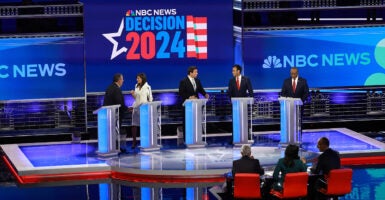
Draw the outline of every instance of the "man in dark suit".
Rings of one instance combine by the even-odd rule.
[[[317,194],[317,190],[322,187],[325,187],[325,175],[329,174],[329,172],[333,169],[339,169],[341,168],[341,164],[339,152],[338,152],[334,150],[329,147],[330,143],[328,138],[324,137],[323,137],[318,140],[317,147],[322,154],[318,156],[317,163],[315,167],[316,168],[311,168],[311,172],[315,175],[309,177],[308,194],[308,199],[321,199],[323,195]]]
[[[237,64],[235,64],[232,69],[232,73],[233,77],[229,82],[228,87],[228,94],[230,98],[237,97],[254,97],[253,90],[251,82],[249,78],[241,75],[242,69],[242,67]],[[232,134],[231,138],[229,142],[229,146],[233,144],[233,131]]]
[[[232,173],[234,178],[236,173],[257,173],[261,175],[265,174],[264,173],[264,169],[260,166],[259,160],[254,158],[251,154],[251,147],[248,145],[243,145],[241,148],[241,153],[242,157],[240,159],[233,161]]]
[[[242,70],[241,66],[240,66],[236,64],[236,65],[233,66],[232,71],[233,77],[234,78],[230,79],[228,86],[228,94],[230,97],[253,97],[253,90],[251,82],[249,78],[241,75]]]
[[[227,179],[226,184],[226,192],[225,196],[229,197],[229,195],[230,197],[232,192],[233,178],[234,180],[236,174],[239,173],[257,173],[261,175],[265,174],[264,173],[264,169],[260,166],[260,164],[259,160],[254,158],[251,154],[251,147],[248,145],[243,145],[241,148],[241,153],[242,157],[240,159],[233,161],[232,172],[232,179]]]
[[[285,80],[283,84],[281,92],[281,96],[284,97],[300,98],[304,103],[307,98],[309,93],[309,91],[308,85],[306,79],[302,78],[298,76],[298,68],[294,67],[292,67],[290,71],[290,75],[291,77]]]
[[[323,137],[318,140],[317,147],[322,154],[318,157],[318,161],[316,167],[311,171],[315,174],[318,174],[323,175],[327,174],[333,169],[338,169],[341,167],[340,158],[339,152],[336,151],[328,147],[330,143],[328,139],[329,138]]]
[[[209,94],[207,94],[202,85],[199,79],[197,78],[198,74],[198,70],[196,66],[190,66],[187,71],[187,77],[186,77],[180,81],[179,86],[179,95],[180,95],[182,99],[182,103],[187,99],[198,99],[199,97],[198,95],[199,93],[205,96],[206,100],[207,99],[209,98]],[[185,110],[186,109],[182,108],[183,114],[183,136],[185,139]]]
[[[121,86],[122,86],[124,81],[123,76],[122,74],[118,73],[116,74],[115,74],[113,78],[113,82],[109,85],[105,92],[103,106],[118,105],[120,105],[119,110],[119,120],[120,134],[122,135],[126,134],[126,133],[122,127],[122,121],[124,117],[125,112],[128,111],[128,107],[126,106],[124,101],[124,97],[121,90]],[[125,152],[125,148],[122,148],[125,146],[122,141],[122,146],[121,151]]]

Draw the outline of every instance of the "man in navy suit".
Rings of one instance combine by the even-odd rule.
[[[308,85],[306,79],[302,78],[298,76],[298,68],[294,67],[292,67],[290,71],[290,75],[291,77],[285,80],[283,84],[281,92],[281,96],[284,97],[300,98],[304,103],[307,98],[309,93],[309,91]]]
[[[198,70],[196,66],[190,66],[188,69],[187,73],[187,77],[186,77],[180,81],[179,86],[179,94],[182,98],[182,103],[187,99],[198,99],[199,97],[198,95],[199,93],[205,96],[206,100],[207,99],[209,98],[209,94],[207,94],[202,85],[200,81],[197,77],[198,73]],[[183,135],[185,139],[185,110],[183,107]]]
[[[253,90],[250,79],[246,77],[241,75],[242,70],[241,66],[240,66],[236,64],[236,65],[233,66],[232,71],[233,77],[234,78],[230,79],[228,86],[228,95],[231,97],[229,98],[236,97],[253,97]]]
[[[233,77],[229,82],[228,87],[228,94],[230,98],[237,97],[254,97],[253,90],[250,79],[248,77],[244,76],[241,75],[242,69],[242,67],[236,64],[235,64],[232,69],[232,73]],[[233,142],[233,134],[229,143],[231,145]]]

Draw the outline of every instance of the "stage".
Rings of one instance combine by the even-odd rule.
[[[174,139],[168,139],[163,142],[165,144],[161,150],[149,152],[136,151],[107,159],[101,159],[97,157],[97,141],[85,141],[78,143],[63,142],[59,143],[22,144],[0,145],[4,152],[2,158],[15,176],[18,183],[22,185],[28,185],[32,184],[47,185],[60,182],[67,183],[71,182],[108,181],[119,181],[153,183],[166,183],[184,186],[190,183],[215,184],[225,181],[224,174],[230,171],[232,166],[232,161],[241,157],[239,147],[226,146],[223,142],[227,136],[219,136],[215,137],[207,137],[207,146],[203,148],[194,148],[190,149],[178,147]],[[324,136],[329,138],[331,142],[331,148],[338,150],[342,158],[342,165],[346,166],[353,165],[366,165],[385,164],[385,144],[345,128],[304,130],[300,156],[307,158],[309,167],[319,153],[316,145],[318,138]],[[252,146],[252,155],[260,160],[261,164],[270,175],[278,159],[284,155],[283,150],[278,147],[279,139],[279,132],[254,132],[254,142]]]

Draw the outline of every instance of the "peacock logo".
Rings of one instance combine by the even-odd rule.
[[[268,56],[265,60],[264,58],[264,62],[262,66],[264,69],[277,68],[282,68],[282,64],[280,59],[275,56]]]

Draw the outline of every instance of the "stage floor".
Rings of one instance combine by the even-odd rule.
[[[96,141],[85,141],[79,144],[66,143],[22,144],[0,145],[6,155],[2,157],[11,169],[20,184],[48,184],[53,182],[70,181],[113,180],[139,182],[197,183],[222,182],[225,174],[231,170],[233,160],[240,158],[240,148],[225,146],[226,137],[207,137],[208,146],[204,148],[187,149],[178,147],[175,140],[164,141],[165,146],[160,151],[146,152],[137,152],[121,155],[117,157],[103,160],[96,156],[97,145]],[[303,131],[303,142],[300,156],[307,158],[309,166],[313,163],[309,162],[318,156],[318,150],[316,146],[318,138],[325,136],[331,140],[331,148],[338,150],[343,158],[342,164],[349,165],[370,164],[370,160],[376,160],[375,164],[379,164],[378,160],[384,163],[385,149],[385,144],[347,129],[341,128],[337,129],[329,129],[307,130]],[[255,142],[252,146],[252,155],[259,160],[268,173],[272,171],[278,159],[283,156],[283,151],[278,148],[279,138],[279,132],[255,132],[254,137]]]

